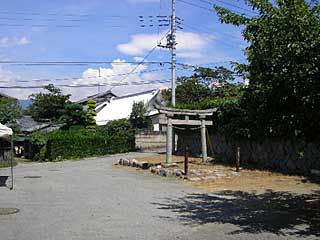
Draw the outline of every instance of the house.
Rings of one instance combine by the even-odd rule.
[[[21,133],[25,135],[29,135],[36,131],[39,131],[47,133],[59,129],[61,126],[61,124],[53,124],[49,122],[40,122],[36,121],[30,116],[22,116],[22,117],[16,120],[16,124],[17,124],[19,128]]]
[[[78,101],[77,103],[82,105],[86,105],[87,101],[90,100],[95,100],[97,106],[105,102],[110,102],[111,99],[115,97],[117,97],[111,90],[107,90],[109,91],[104,92],[89,96],[85,98]]]
[[[119,97],[115,97],[109,100],[104,102],[96,107],[97,114],[96,119],[97,125],[104,125],[109,121],[121,119],[125,118],[129,118],[131,113],[133,104],[136,102],[144,102],[149,112],[153,112],[154,108],[153,106],[156,101],[160,98],[160,89],[154,89],[152,90],[146,91]]]
[[[37,131],[39,131],[43,133],[48,133],[58,129],[63,125],[59,124],[53,124],[49,122],[38,122],[34,120],[31,116],[24,116],[16,120],[16,124],[18,127],[20,131],[19,130],[18,138],[16,138],[14,142],[15,148],[19,150],[18,151],[17,156],[23,156],[26,158],[32,158],[33,154],[33,151],[32,144],[30,144],[29,138],[31,134]]]

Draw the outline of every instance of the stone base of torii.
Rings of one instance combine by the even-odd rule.
[[[167,126],[166,145],[166,165],[172,165],[173,136],[173,128],[176,126],[190,126],[194,127],[199,126],[201,133],[202,156],[203,162],[207,162],[207,153],[206,130],[206,126],[214,125],[211,120],[207,120],[206,118],[211,117],[213,113],[217,111],[217,109],[198,110],[180,109],[164,107],[156,105],[156,109],[162,114],[166,116],[165,120],[159,123]]]

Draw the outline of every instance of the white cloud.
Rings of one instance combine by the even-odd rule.
[[[190,32],[177,32],[177,43],[178,41],[177,51],[178,57],[193,59],[202,57],[204,54],[206,49],[210,43],[212,43],[215,39],[214,35],[201,34]],[[158,42],[159,36],[156,34],[139,34],[131,36],[131,41],[127,43],[121,44],[117,46],[118,51],[128,55],[135,56],[140,56],[144,54],[155,46],[160,42]],[[163,40],[160,44],[165,44],[167,40]]]
[[[138,66],[130,63],[124,64],[125,60],[115,59],[109,68],[89,68],[83,72],[82,77],[72,83],[73,85],[94,84],[106,85],[107,86],[102,86],[100,90],[103,91],[109,89],[114,86],[116,90],[115,92],[120,95],[126,93],[130,93],[137,92],[159,87],[165,84],[154,84],[136,85],[132,85],[132,83],[137,82],[144,82],[162,79],[164,78],[161,72],[149,72],[148,66],[143,64]],[[97,93],[98,86],[95,88],[82,88],[85,92],[77,90],[77,88],[73,89],[68,89],[68,93],[72,93],[72,99],[79,99],[89,95]],[[116,86],[120,84],[127,84],[123,86]],[[122,64],[118,64],[119,61]]]
[[[111,68],[100,68],[96,69],[90,68],[84,71],[81,78],[73,82],[73,84],[98,84],[96,83],[104,84],[108,84],[113,85],[111,84],[128,83],[138,81],[142,81],[141,75],[142,71],[146,70],[147,66],[142,64],[137,67],[137,65],[129,63],[125,64],[125,60],[116,59],[111,64]],[[118,64],[119,61],[122,64]],[[129,75],[127,74],[133,72]]]
[[[99,69],[92,68],[86,69],[78,79],[71,82],[52,81],[51,83],[58,85],[63,84],[80,85],[97,84],[106,85],[100,87],[96,86],[92,87],[75,88],[65,87],[60,87],[63,91],[64,94],[71,94],[71,100],[78,100],[89,95],[96,94],[100,89],[100,92],[108,90],[114,86],[113,91],[118,95],[123,95],[123,94],[139,92],[151,89],[162,87],[166,85],[165,83],[134,85],[131,83],[136,82],[145,82],[155,80],[162,80],[165,78],[162,71],[153,72],[154,69],[146,65],[140,65],[136,68],[137,64],[122,64],[126,61],[117,59],[116,58],[109,68],[100,68],[100,78],[99,75]],[[26,86],[45,85],[49,82],[34,82],[30,80],[38,77],[24,74],[23,77],[14,72],[0,68],[0,86]],[[20,89],[18,88],[1,89],[0,87],[0,92],[10,95],[19,99],[27,99],[29,95],[43,91],[43,89],[39,88]],[[115,86],[122,82],[129,84],[122,86]],[[127,74],[132,72],[134,69],[134,74]],[[120,64],[116,63],[118,62],[123,62]],[[19,82],[21,81],[27,81],[25,82]]]
[[[31,43],[31,41],[25,37],[20,37],[22,38],[17,38],[15,39],[16,43],[16,45],[25,45]]]
[[[23,36],[24,37],[4,37],[0,38],[0,47],[4,48],[18,46],[26,45],[31,43],[31,42],[27,37]]]
[[[20,75],[8,70],[6,70],[1,67],[0,68],[0,86],[21,86],[22,82],[18,82],[22,79]],[[27,99],[29,95],[30,95],[37,90],[35,89],[14,89],[0,88],[0,92],[2,92],[10,96],[17,97],[15,98],[22,99]]]
[[[13,73],[10,71],[6,70],[1,67],[0,68],[0,83],[7,83],[14,82],[20,77],[18,76],[17,76]]]

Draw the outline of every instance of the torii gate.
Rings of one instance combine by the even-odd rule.
[[[213,122],[209,120],[206,120],[206,117],[211,116],[217,111],[217,109],[197,110],[184,109],[180,109],[164,107],[156,105],[156,109],[158,109],[161,114],[165,114],[166,118],[163,122],[160,119],[160,124],[167,125],[166,146],[166,165],[172,165],[172,158],[173,140],[172,142],[173,136],[173,129],[174,125],[200,126],[201,134],[202,156],[203,162],[207,162],[207,154],[206,131],[206,126],[213,125]],[[185,117],[182,120],[181,117]],[[190,117],[193,118],[195,119],[190,119]]]

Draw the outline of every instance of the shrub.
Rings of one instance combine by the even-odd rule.
[[[33,133],[32,134],[29,139],[32,146],[31,155],[32,160],[37,161],[41,161],[46,159],[47,153],[47,146],[48,136],[44,133],[39,132],[41,131],[37,131]]]
[[[87,101],[88,109],[86,113],[86,127],[89,131],[94,132],[96,131],[97,125],[96,127],[96,122],[95,118],[97,115],[95,108],[96,108],[96,101],[92,100]]]
[[[47,147],[48,156],[51,161],[66,159],[74,159],[93,156],[99,156],[109,154],[119,153],[131,151],[135,149],[134,132],[130,126],[130,124],[127,120],[111,121],[105,126],[98,128],[96,132],[91,131],[87,129],[74,129],[72,128],[66,131],[60,130],[55,132],[50,135]]]

